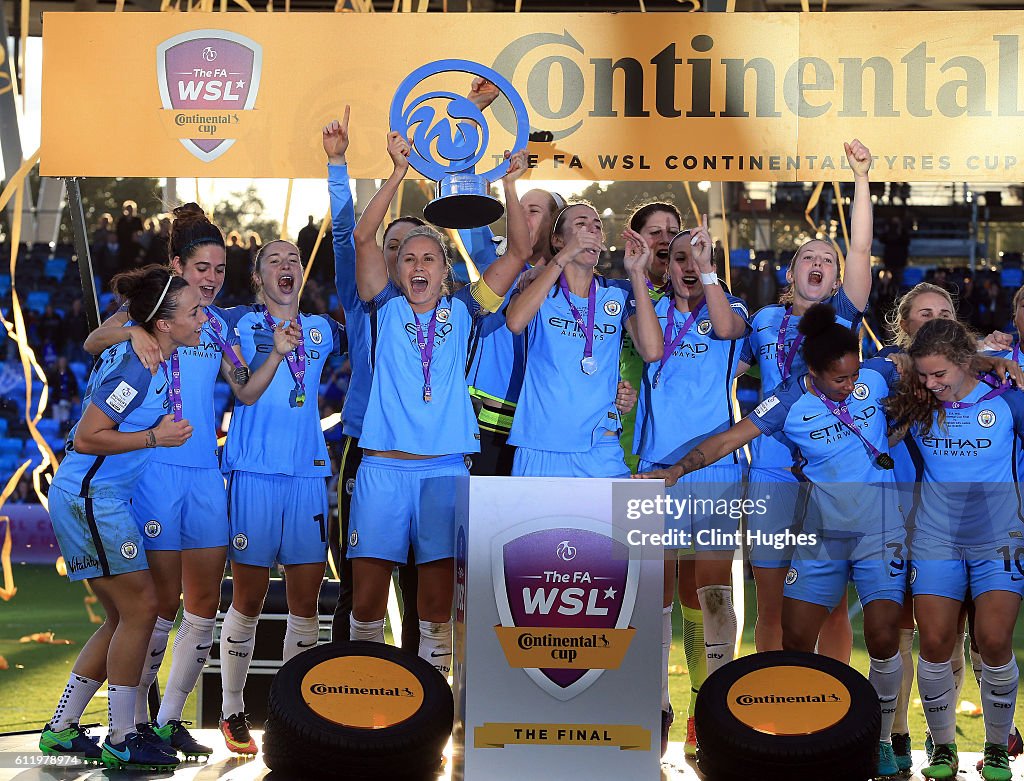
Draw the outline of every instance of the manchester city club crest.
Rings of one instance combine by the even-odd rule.
[[[869,393],[869,389],[864,383],[857,383],[852,394],[855,399],[862,401],[868,397]]]
[[[237,533],[232,540],[232,544],[235,549],[239,551],[245,550],[248,545],[248,541],[246,535],[242,533]]]
[[[996,423],[996,415],[991,409],[983,409],[978,414],[977,420],[979,425],[984,428],[990,428]]]
[[[156,520],[149,520],[144,527],[144,532],[148,538],[155,538],[159,536],[162,530],[161,524]]]
[[[585,518],[566,517],[533,521],[506,531],[495,539],[492,545],[492,578],[498,613],[503,627],[545,630],[578,629],[600,638],[600,630],[628,629],[635,605],[640,573],[640,549],[616,538],[616,530],[609,524]],[[586,690],[604,673],[604,669],[552,669],[524,668],[524,672],[545,692],[560,700],[569,700]]]

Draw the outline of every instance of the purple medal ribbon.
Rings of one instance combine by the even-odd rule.
[[[235,368],[234,376],[237,383],[243,386],[248,380],[249,374],[248,367],[244,366],[241,362],[233,349],[222,335],[221,331],[222,327],[220,321],[214,314],[207,311],[208,320],[214,341],[220,348],[222,352],[231,362]]]
[[[999,396],[1005,393],[1013,387],[1009,379],[1001,382],[976,401],[972,402],[957,401],[949,402],[942,402],[942,406],[946,409],[962,409],[971,407],[975,405]],[[984,381],[984,378],[979,378],[980,381]]]
[[[1012,355],[1012,360],[1020,365],[1020,341],[1014,344]]]
[[[646,286],[651,293],[655,293],[660,295],[665,293],[668,289],[669,283],[666,282],[659,286],[656,285],[651,282],[650,279],[646,279]]]
[[[793,362],[803,340],[803,334],[798,335],[791,346],[788,355],[785,349],[785,339],[790,319],[792,315],[792,307],[788,307],[782,320],[778,334],[776,348],[776,359],[781,378],[780,382],[785,382],[790,376]]]
[[[170,365],[169,372],[166,363],[163,364],[168,381],[168,388],[167,393],[169,405],[175,422],[179,422],[183,420],[183,407],[181,393],[181,387],[179,357],[176,349],[169,358]]]
[[[670,337],[674,324],[675,305],[673,301],[670,305],[667,316],[667,323],[664,334],[664,345],[663,356],[659,366],[655,373],[652,387],[657,388],[660,382],[660,378],[664,367],[674,351],[681,343],[683,339],[693,325],[701,309],[705,305],[703,296],[695,307],[690,311],[686,319],[678,332],[674,337]]]
[[[811,391],[826,407],[831,414],[841,423],[858,437],[873,457],[876,464],[883,469],[894,469],[894,462],[891,456],[878,450],[863,434],[850,413],[847,404],[838,404],[829,399],[815,387],[812,381],[808,375],[808,385]]]
[[[425,329],[416,316],[417,344],[419,349],[423,376],[423,392],[422,396],[425,403],[430,403],[432,399],[431,384],[431,365],[437,321],[437,306],[436,304]]]
[[[302,334],[301,315],[296,313],[295,322],[301,332],[296,349],[286,355],[286,361],[295,383],[296,405],[301,408],[305,401],[305,394],[304,377],[306,369],[306,356],[304,348],[304,338]],[[272,333],[275,329],[275,323],[268,310],[264,307],[264,319]]]
[[[563,273],[559,278],[559,286],[564,297],[569,306],[578,328],[584,332],[585,337],[584,356],[581,362],[582,371],[589,376],[597,370],[597,363],[593,357],[593,349],[596,309],[596,291],[597,285],[596,278],[592,279],[588,295],[588,308],[586,325],[583,320],[582,315],[572,302],[568,285]]]

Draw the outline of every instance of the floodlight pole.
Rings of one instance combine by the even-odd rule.
[[[68,209],[72,224],[74,242],[84,297],[83,303],[90,331],[99,327],[99,309],[88,236],[78,177],[65,177],[65,184],[67,193]]]

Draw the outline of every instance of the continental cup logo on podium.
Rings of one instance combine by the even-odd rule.
[[[261,79],[262,61],[262,47],[254,41],[237,33],[222,30],[204,29],[178,34],[157,46],[157,81],[163,109],[167,112],[180,141],[191,154],[205,162],[211,162],[226,152],[237,140],[243,119],[254,107]]]
[[[467,97],[445,90],[428,90],[411,98],[413,90],[427,79],[448,72],[461,72],[484,78],[493,83],[510,103],[515,117],[516,133],[512,151],[525,150],[529,137],[529,119],[524,101],[509,81],[496,71],[481,64],[461,59],[445,59],[421,66],[408,75],[398,87],[390,108],[390,128],[410,140],[410,164],[418,173],[437,182],[436,197],[424,209],[424,218],[437,226],[460,229],[479,227],[493,223],[504,213],[501,203],[489,194],[490,184],[503,176],[509,167],[507,159],[486,172],[478,173],[475,167],[487,156],[490,139],[489,125],[482,111]],[[438,104],[445,104],[444,113],[439,119]]]
[[[496,536],[492,544],[492,571],[495,599],[502,626],[494,628],[510,666],[521,668],[544,692],[564,702],[575,697],[594,684],[606,670],[620,667],[636,632],[630,624],[636,602],[640,571],[638,549],[617,538],[610,525],[585,518],[562,518],[516,527]]]

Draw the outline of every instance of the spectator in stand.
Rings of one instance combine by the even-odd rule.
[[[250,260],[250,264],[254,264],[257,255],[262,245],[262,240],[258,233],[252,231],[248,233],[248,249]]]
[[[37,320],[35,345],[43,353],[47,352],[47,348],[56,352],[62,350],[65,342],[64,322],[60,314],[56,312],[52,304],[47,304],[43,312]]]
[[[93,248],[93,265],[95,273],[100,276],[102,288],[106,290],[111,279],[117,272],[120,266],[120,247],[117,235],[114,231],[106,231],[101,243]]]
[[[313,215],[309,215],[307,224],[299,231],[296,243],[300,251],[301,256],[304,262],[308,264],[313,259],[313,251],[319,232],[319,227],[315,224]]]
[[[113,233],[114,226],[113,221],[113,216],[109,213],[103,213],[100,217],[99,221],[93,232],[90,245],[95,252],[101,245],[105,245],[108,240],[108,234]]]
[[[148,235],[148,243],[145,254],[145,264],[165,262],[168,256],[168,248],[171,232],[171,219],[166,215],[160,215],[152,219],[152,228]]]
[[[909,255],[910,235],[903,219],[894,216],[890,220],[880,238],[883,248],[883,263],[886,269],[891,272],[897,291],[902,283],[903,273],[908,261]]]
[[[119,270],[128,270],[137,265],[141,248],[138,239],[144,228],[143,222],[137,214],[137,204],[131,200],[125,200],[122,205],[122,215],[118,220],[116,226],[116,234],[119,247]]]
[[[70,425],[73,408],[80,402],[80,391],[78,382],[74,374],[69,367],[67,358],[61,354],[52,365],[46,371],[46,378],[49,389],[49,410],[53,419],[60,424],[62,434],[66,433]]]
[[[92,357],[85,352],[82,346],[90,330],[88,320],[82,304],[82,298],[77,298],[72,301],[64,319],[65,354],[70,362],[83,362],[87,365],[92,364]]]
[[[231,231],[227,237],[226,256],[227,267],[226,271],[224,289],[222,296],[227,302],[234,304],[246,303],[251,300],[252,295],[250,274],[251,266],[251,259],[249,251],[242,243],[242,237],[238,231]]]

